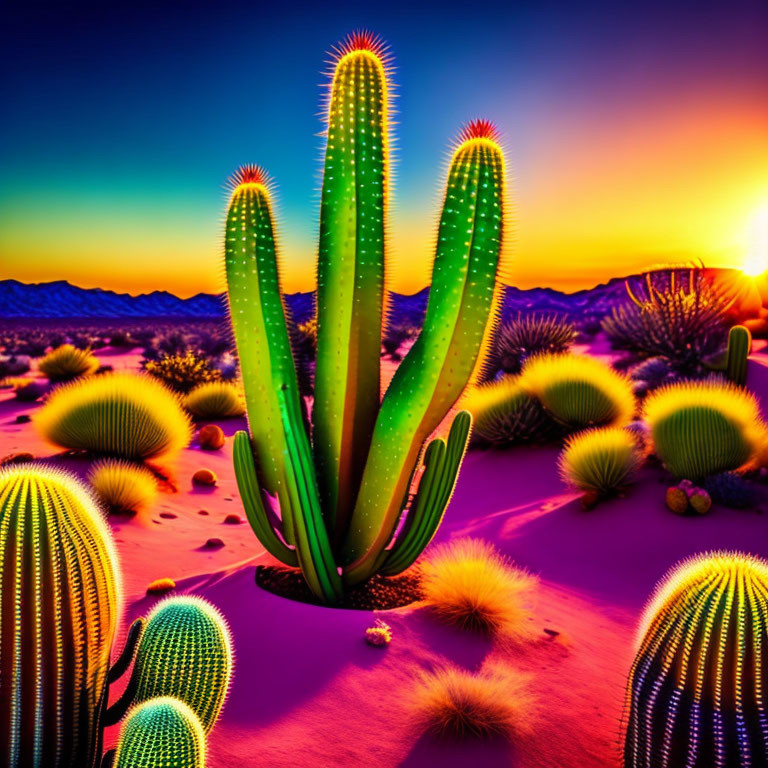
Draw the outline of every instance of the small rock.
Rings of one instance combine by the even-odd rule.
[[[208,469],[199,469],[194,474],[192,480],[194,485],[209,486],[215,486],[217,483],[217,477],[214,472]]]
[[[600,499],[599,493],[595,491],[587,491],[582,495],[581,500],[581,506],[583,510],[592,510],[596,506]]]
[[[34,456],[31,452],[21,451],[19,452],[15,452],[7,455],[0,460],[0,465],[4,466],[7,465],[26,463],[34,460]]]
[[[234,525],[241,524],[243,521],[239,514],[231,513],[226,515],[224,522],[226,524]]]
[[[31,421],[31,417],[27,414],[18,414],[15,420],[15,423],[19,424],[23,424],[28,423]]]
[[[554,639],[554,638],[559,636],[560,632],[559,631],[544,627],[543,631],[544,633],[549,636],[550,639]]]
[[[712,506],[712,501],[708,491],[701,489],[697,489],[689,496],[689,501],[691,506],[697,514],[704,515],[708,513]]]
[[[197,510],[199,515],[208,516],[209,514],[209,513],[206,509]]]
[[[667,489],[666,494],[666,504],[670,510],[679,515],[684,515],[687,511],[689,507],[689,500],[688,495],[684,489],[676,486],[672,486]]]
[[[160,512],[159,515],[161,518],[168,519],[176,519],[177,515],[175,513],[169,512]]]
[[[210,424],[201,428],[198,433],[198,442],[201,448],[205,450],[218,450],[224,446],[226,439],[222,429],[218,425]]]
[[[153,581],[147,586],[146,593],[149,594],[160,594],[175,589],[176,585],[175,580],[168,578],[160,578]]]
[[[205,543],[204,547],[207,549],[218,549],[224,546],[224,543],[222,539],[215,537],[208,539]]]

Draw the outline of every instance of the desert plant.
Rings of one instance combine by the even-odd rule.
[[[73,477],[52,468],[24,465],[0,470],[0,590],[3,597],[0,612],[0,764],[9,768],[93,768],[99,756],[102,705],[107,692],[111,647],[117,631],[121,599],[116,556],[109,530],[87,489]]]
[[[326,601],[338,600],[345,584],[358,584],[377,572],[392,573],[410,565],[435,532],[453,488],[469,432],[469,416],[458,414],[445,444],[440,438],[424,453],[430,496],[409,493],[425,441],[435,431],[481,366],[497,298],[496,281],[500,266],[505,187],[504,161],[495,130],[483,120],[470,124],[461,135],[451,161],[424,328],[380,401],[381,328],[384,315],[384,256],[388,185],[388,59],[379,41],[366,33],[351,36],[338,50],[328,105],[328,134],[322,190],[317,305],[317,354],[312,441],[305,425],[279,280],[269,181],[262,169],[248,166],[235,175],[226,228],[225,258],[230,312],[241,365],[251,432],[235,436],[235,470],[248,518],[265,547],[286,565],[299,565],[312,591]],[[263,508],[262,490],[278,498],[281,522]],[[345,221],[358,222],[351,231]],[[404,513],[410,521],[399,525]]]
[[[734,472],[723,472],[707,477],[704,481],[704,487],[714,501],[726,507],[742,509],[754,506],[757,501],[757,493],[754,485],[742,475]]]
[[[614,370],[607,364],[598,359],[584,355],[566,354],[544,354],[531,359],[525,365],[519,380],[521,387],[532,396],[537,398],[554,419],[569,429],[582,429],[586,427],[606,425],[623,426],[632,420],[636,406],[632,385],[628,378]]]
[[[642,456],[636,437],[625,428],[609,427],[583,431],[569,438],[559,458],[560,475],[567,484],[585,492],[593,492],[601,496],[608,495],[624,487],[630,482],[642,461]]]
[[[728,311],[734,299],[700,270],[690,269],[687,280],[676,270],[647,273],[644,279],[644,288],[627,281],[626,286],[630,302],[612,309],[612,313],[603,320],[603,330],[616,347],[632,350],[642,356],[663,356],[673,361],[687,372],[695,371],[704,359],[721,351],[725,344]]]
[[[760,766],[768,765],[768,712],[764,696],[765,647],[768,636],[768,562],[728,551],[699,555],[676,566],[658,586],[641,620],[638,649],[629,675],[626,698],[625,768],[656,768],[662,766],[694,768]]]
[[[495,341],[494,360],[500,369],[507,373],[519,373],[524,363],[529,357],[543,352],[556,353],[568,351],[575,339],[576,331],[573,324],[557,315],[542,315],[518,313],[516,317],[506,322],[498,329]]]
[[[206,744],[204,732],[198,719],[192,710],[182,702],[172,697],[159,697],[151,699],[132,708],[122,726],[113,763],[116,768],[206,768]]]
[[[746,327],[739,325],[733,327],[729,330],[726,363],[726,375],[729,380],[741,387],[746,386],[747,370],[747,359],[751,349],[751,333]]]
[[[96,463],[89,472],[88,479],[97,498],[108,511],[116,513],[139,513],[145,511],[155,500],[157,493],[157,483],[151,472],[142,466],[122,460],[107,459]]]
[[[35,424],[41,435],[54,444],[65,448],[86,450],[133,460],[146,459],[171,458],[189,443],[191,436],[191,425],[176,396],[159,382],[149,376],[125,373],[115,373],[76,381],[58,387],[35,417]]]
[[[419,726],[439,736],[459,739],[486,738],[501,736],[509,739],[530,731],[532,716],[532,698],[524,675],[497,664],[485,668],[476,674],[454,667],[447,667],[423,674],[415,692],[415,718]]]
[[[41,380],[31,379],[19,379],[13,383],[15,398],[21,402],[33,402],[39,399],[47,392],[48,388],[47,383]]]
[[[527,594],[536,583],[535,577],[514,566],[489,543],[478,539],[460,539],[436,547],[423,562],[421,587],[424,599],[438,617],[461,628],[491,634],[500,633],[510,637],[522,634],[528,614],[525,604]]]
[[[236,417],[244,415],[245,407],[239,390],[236,384],[219,381],[212,381],[198,385],[188,393],[185,399],[185,404],[188,410],[196,417],[200,419],[215,419]]]
[[[230,682],[233,661],[230,633],[225,621],[216,608],[200,598],[185,596],[167,598],[156,605],[146,620],[145,628],[137,648],[134,673],[136,683],[134,701],[139,702],[146,701],[158,696],[173,696],[188,705],[199,719],[206,734],[213,728],[224,702]]]
[[[754,396],[733,384],[714,380],[677,383],[666,386],[649,395],[644,404],[643,415],[650,428],[654,451],[673,476],[697,482],[717,473],[739,469],[755,457],[766,434]]]
[[[462,407],[471,413],[473,418],[474,435],[482,440],[494,445],[501,445],[532,441],[543,441],[555,433],[555,424],[545,411],[539,401],[522,388],[516,377],[503,377],[502,379],[470,388],[465,394],[461,402]]]
[[[91,354],[88,349],[82,350],[77,348],[71,344],[62,344],[39,360],[37,369],[52,382],[60,382],[95,373],[100,364],[97,358]]]
[[[185,394],[204,383],[213,382],[221,380],[221,372],[211,367],[207,359],[188,349],[184,354],[167,354],[158,360],[150,360],[146,362],[145,369],[148,374],[158,379],[175,391]]]

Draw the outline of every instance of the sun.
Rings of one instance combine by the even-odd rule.
[[[758,276],[768,271],[768,202],[764,202],[754,213],[752,218],[750,244],[742,270],[747,276]]]

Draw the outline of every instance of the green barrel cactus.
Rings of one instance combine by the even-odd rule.
[[[110,655],[120,615],[120,584],[112,538],[93,498],[75,478],[53,468],[25,465],[0,471],[0,710],[0,763],[7,768],[90,768],[100,761],[101,720],[107,693]]]
[[[765,768],[768,764],[768,709],[765,698],[768,639],[768,562],[727,551],[697,556],[673,569],[656,591],[641,624],[641,640],[629,675],[625,711],[624,768]]]
[[[729,330],[726,363],[726,375],[729,380],[738,386],[745,387],[747,375],[747,360],[751,347],[752,338],[749,329],[741,325],[736,325]]]
[[[365,33],[350,37],[338,50],[328,109],[328,138],[322,188],[318,279],[316,388],[310,433],[290,346],[287,311],[283,302],[269,178],[261,168],[247,165],[234,176],[226,227],[225,258],[230,314],[243,375],[250,432],[235,435],[234,465],[246,515],[263,546],[284,564],[300,567],[311,590],[327,603],[339,600],[346,585],[358,583],[378,572],[395,573],[411,564],[436,531],[453,489],[472,423],[468,414],[457,415],[446,441],[426,443],[456,403],[467,385],[479,378],[496,312],[505,215],[505,162],[494,127],[485,121],[472,122],[462,133],[450,163],[424,329],[397,372],[382,401],[379,390],[381,335],[385,315],[386,223],[388,180],[388,59],[380,42]]]
[[[137,647],[133,676],[135,683],[134,702],[142,702],[160,696],[172,696],[182,701],[193,710],[206,733],[213,728],[223,705],[230,683],[233,662],[230,634],[223,617],[212,605],[197,597],[185,596],[168,598],[158,603],[147,617],[143,633]]]
[[[122,725],[113,764],[117,768],[205,768],[206,756],[206,745],[204,731],[195,713],[184,703],[171,697],[156,697],[133,707]]]

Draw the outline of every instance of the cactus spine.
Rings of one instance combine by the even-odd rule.
[[[768,562],[735,553],[720,552],[696,557],[675,567],[658,588],[642,623],[642,637],[629,677],[626,707],[628,717],[624,750],[624,768],[739,768],[768,766],[768,710],[764,699],[765,671],[768,635]]]
[[[145,702],[132,709],[122,727],[114,760],[115,768],[204,768],[206,756],[205,734],[198,719],[192,710],[183,703],[171,697],[158,697]]]
[[[738,386],[745,387],[747,375],[747,360],[751,347],[751,333],[745,326],[737,325],[729,330],[726,365],[726,375],[729,380]]]
[[[188,705],[196,715],[206,733],[213,728],[224,702],[230,682],[232,666],[232,654],[230,634],[223,617],[213,606],[199,598],[186,596],[169,598],[158,603],[149,615],[136,652],[135,670],[136,682],[135,702],[141,702],[160,696],[173,696]]]
[[[0,764],[12,768],[90,768],[99,757],[101,708],[106,692],[110,655],[120,613],[120,588],[112,539],[93,499],[79,482],[61,471],[37,466],[6,469],[0,472],[0,689]]]
[[[366,33],[350,37],[338,52],[329,105],[328,139],[322,194],[318,281],[318,341],[312,443],[305,423],[282,302],[269,189],[264,171],[250,166],[235,175],[227,222],[225,257],[231,317],[243,373],[251,436],[239,432],[234,441],[234,465],[244,508],[257,537],[273,555],[288,565],[299,565],[312,592],[329,603],[340,599],[345,584],[359,583],[377,572],[396,573],[409,566],[435,533],[451,495],[469,435],[471,416],[462,412],[455,417],[447,442],[438,437],[427,446],[417,492],[410,496],[423,447],[478,372],[487,350],[496,300],[502,248],[505,187],[503,157],[494,128],[487,121],[474,121],[462,134],[451,161],[424,330],[399,369],[380,406],[379,392],[381,330],[384,314],[385,241],[388,176],[387,58],[380,43]],[[270,507],[273,496],[279,498],[280,516]]]
[[[350,37],[338,50],[328,106],[327,140],[321,202],[317,302],[317,356],[313,416],[315,456],[323,506],[330,528],[339,536],[346,531],[368,451],[380,400],[380,365],[384,294],[386,222],[388,183],[388,105],[387,58],[381,42],[363,32]]]

